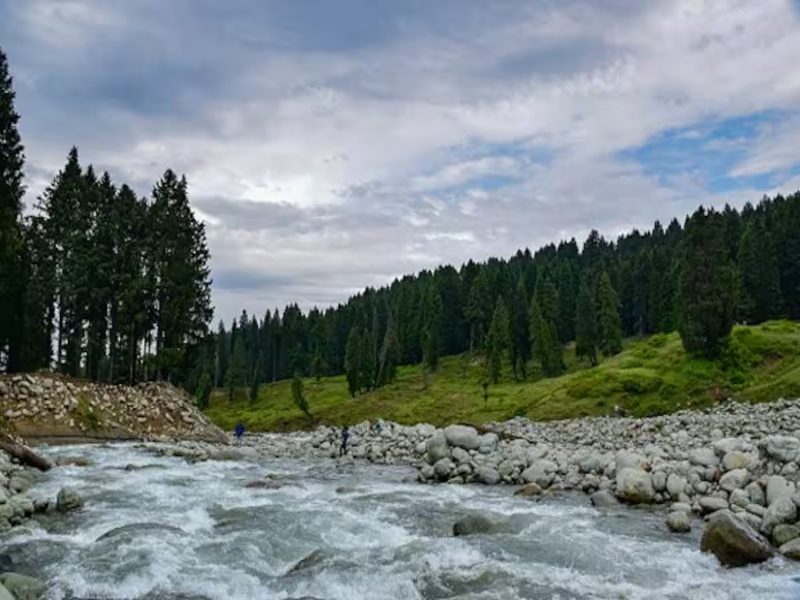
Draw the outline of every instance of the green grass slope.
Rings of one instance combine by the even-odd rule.
[[[381,418],[408,424],[426,422],[441,425],[457,422],[478,424],[522,415],[534,420],[545,420],[608,415],[617,403],[635,417],[662,414],[690,407],[704,407],[726,397],[752,402],[768,401],[781,397],[800,397],[800,323],[777,321],[752,327],[740,326],[734,330],[729,350],[720,359],[713,361],[691,358],[685,354],[677,333],[627,340],[623,352],[593,368],[576,360],[572,347],[566,350],[567,373],[557,378],[545,379],[533,372],[525,382],[515,383],[509,374],[501,384],[490,386],[488,402],[484,405],[481,363],[461,356],[443,358],[438,371],[426,379],[419,367],[401,367],[396,382],[379,390],[350,398],[344,376],[305,381],[305,392],[314,419],[311,423],[292,403],[290,380],[262,387],[257,402],[251,405],[242,389],[230,403],[224,390],[213,393],[207,415],[219,425],[230,430],[240,418],[250,431],[262,430],[281,431],[305,428],[321,423],[340,425]]]

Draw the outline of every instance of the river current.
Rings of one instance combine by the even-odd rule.
[[[699,522],[690,537],[666,533],[663,513],[628,509],[594,510],[580,494],[537,501],[512,496],[512,487],[426,486],[409,482],[412,470],[322,461],[203,462],[192,465],[181,459],[157,457],[134,445],[39,448],[48,456],[84,456],[91,466],[54,469],[32,490],[32,497],[54,497],[63,485],[75,486],[87,500],[85,510],[65,516],[49,517],[24,534],[3,542],[0,550],[22,572],[38,576],[50,585],[50,598],[245,599],[430,599],[493,600],[518,599],[695,599],[800,599],[800,568],[779,558],[763,565],[736,570],[722,569],[713,557],[699,553]],[[505,533],[454,538],[451,525],[460,518],[474,512],[508,516],[515,529]],[[275,489],[249,488],[248,482],[269,478]]]

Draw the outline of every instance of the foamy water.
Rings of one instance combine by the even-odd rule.
[[[77,487],[87,500],[85,510],[65,517],[55,517],[25,535],[7,541],[2,549],[22,569],[48,581],[52,598],[286,599],[308,596],[321,599],[571,599],[800,599],[800,567],[781,559],[741,570],[722,570],[714,558],[699,552],[698,532],[689,537],[670,535],[663,528],[663,514],[623,509],[600,513],[581,495],[539,502],[513,497],[511,488],[467,486],[426,486],[402,482],[411,471],[370,466],[344,467],[332,461],[207,462],[191,465],[177,458],[158,458],[131,446],[44,448],[45,455],[84,455],[93,466],[55,469],[32,493],[53,498],[64,484]],[[453,522],[475,510],[510,517],[515,533],[455,538],[451,536]],[[245,489],[246,483],[269,475],[281,478],[290,485],[277,490]],[[99,541],[100,536],[118,527],[138,523],[152,524]],[[315,552],[304,569],[290,572],[294,564]],[[132,471],[123,470],[129,464],[150,467]]]

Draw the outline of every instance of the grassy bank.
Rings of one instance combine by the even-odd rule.
[[[565,350],[567,373],[558,378],[543,379],[534,371],[525,382],[515,383],[509,374],[501,384],[490,386],[488,403],[484,404],[481,382],[483,369],[481,363],[464,356],[444,357],[438,371],[426,378],[418,366],[400,368],[397,379],[392,385],[351,399],[343,376],[305,381],[306,396],[315,421],[340,425],[379,417],[403,423],[428,422],[439,425],[457,422],[480,423],[522,415],[535,420],[546,420],[610,414],[617,403],[635,416],[661,414],[689,407],[703,407],[728,396],[751,402],[765,401],[781,397],[800,397],[800,324],[781,320],[753,327],[740,326],[735,329],[729,351],[716,361],[691,358],[684,353],[677,333],[627,340],[622,353],[592,368],[576,359],[572,347]],[[226,392],[218,391],[213,394],[207,414],[220,426],[231,430],[239,418],[252,430],[292,430],[314,425],[292,403],[290,381],[262,386],[257,402],[251,405],[242,389],[230,403]]]

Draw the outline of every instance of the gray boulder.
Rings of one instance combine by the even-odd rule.
[[[616,480],[617,488],[617,497],[621,500],[631,504],[650,503],[653,501],[655,494],[650,473],[634,468],[626,468],[619,472],[618,471]]]
[[[748,482],[750,477],[747,469],[743,468],[734,469],[725,473],[720,479],[719,483],[721,488],[725,491],[730,492],[744,488]]]
[[[621,504],[614,495],[608,490],[601,490],[591,494],[590,499],[592,505],[597,508],[610,508],[617,507]]]
[[[766,438],[766,452],[769,457],[784,462],[792,462],[800,456],[800,439],[792,436],[773,435]]]
[[[79,509],[84,506],[84,500],[80,494],[74,488],[68,487],[64,487],[59,492],[57,496],[56,507],[58,511],[63,513]]]
[[[779,475],[773,475],[768,478],[766,489],[766,503],[768,507],[779,498],[783,496],[788,496],[790,497],[796,492],[795,483],[788,481],[783,477]]]
[[[683,511],[674,511],[669,513],[666,519],[666,525],[670,531],[678,533],[685,533],[691,531],[691,524],[688,513]]]
[[[15,600],[15,599],[7,589],[1,584],[0,585],[0,600]]]
[[[582,473],[598,472],[602,472],[605,468],[608,461],[605,456],[597,452],[591,452],[580,461],[579,466]]]
[[[454,447],[451,452],[452,458],[458,465],[467,464],[471,461],[471,457],[469,453],[463,449],[459,447]]]
[[[747,492],[751,502],[753,504],[764,506],[766,505],[766,498],[764,490],[758,482],[752,482],[746,486],[745,491]]]
[[[747,469],[754,460],[752,456],[743,452],[737,451],[725,453],[722,462],[723,470],[730,471],[737,469]]]
[[[444,429],[444,435],[448,445],[462,448],[466,450],[478,450],[480,447],[480,440],[476,429],[472,427],[459,425],[450,425]]]
[[[494,485],[500,482],[500,475],[497,470],[487,466],[479,466],[475,472],[475,480],[486,485]]]
[[[498,446],[499,440],[497,434],[491,432],[480,436],[480,440],[479,451],[482,454],[490,454],[496,450]]]
[[[0,583],[12,596],[16,600],[39,600],[44,598],[47,590],[45,584],[41,581],[32,577],[10,572],[0,575]]]
[[[800,537],[800,529],[797,525],[783,524],[777,524],[772,531],[772,539],[776,545],[781,546],[792,540]]]
[[[637,469],[643,469],[648,464],[646,458],[640,454],[624,450],[617,453],[615,463],[617,475],[621,471],[628,468]]]
[[[790,496],[785,495],[776,499],[773,503],[769,505],[763,518],[762,529],[762,533],[770,534],[775,526],[781,524],[794,522],[797,518],[797,508]]]
[[[698,502],[704,514],[712,513],[729,508],[729,504],[725,499],[708,496],[699,498]]]
[[[443,432],[439,431],[426,441],[426,447],[428,463],[432,465],[445,458],[449,457],[449,450],[445,436]]]
[[[750,504],[750,500],[749,496],[745,490],[739,489],[734,489],[730,494],[729,500],[732,505],[738,506],[743,508]]]
[[[736,567],[756,563],[764,562],[774,555],[768,541],[746,523],[729,511],[719,511],[710,517],[702,535],[701,544],[701,551],[713,553],[723,566]]]
[[[554,462],[546,460],[538,460],[521,473],[521,478],[527,483],[535,483],[545,489],[550,486],[554,478],[554,474],[557,470],[557,466]]]
[[[688,483],[686,478],[672,472],[667,478],[666,484],[666,488],[668,492],[673,499],[677,499],[684,491]]]
[[[689,458],[692,464],[705,467],[715,467],[719,465],[719,459],[715,454],[713,450],[709,448],[699,448],[692,451]]]
[[[780,546],[779,552],[788,558],[795,560],[800,560],[800,538],[796,538]]]
[[[435,463],[434,468],[434,472],[435,476],[438,480],[443,481],[449,479],[451,472],[456,468],[452,461],[448,458],[443,458]]]
[[[535,483],[527,483],[515,491],[514,494],[516,496],[521,496],[526,497],[537,496],[541,495],[543,491],[541,487]]]
[[[140,523],[133,523],[114,528],[108,531],[97,538],[97,542],[114,539],[122,539],[129,540],[134,538],[143,533],[150,532],[167,533],[176,534],[183,537],[187,534],[180,528],[164,524],[151,522],[144,522]]]

